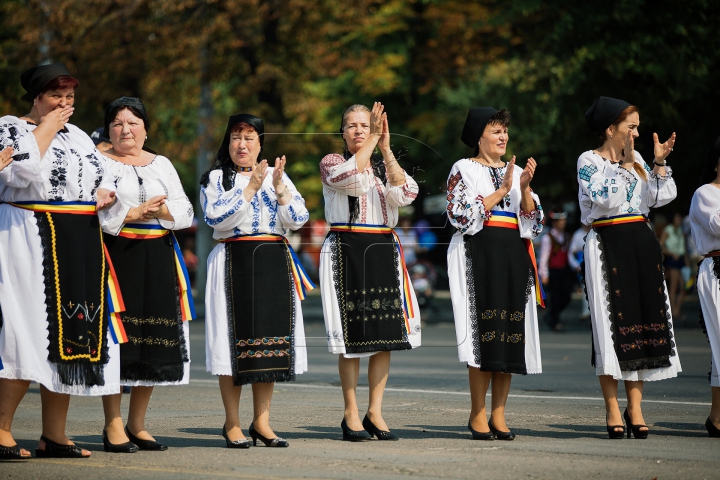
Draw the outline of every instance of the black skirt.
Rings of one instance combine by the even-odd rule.
[[[284,242],[258,240],[226,242],[226,289],[228,327],[234,384],[239,385],[263,382],[277,382],[294,380],[294,355],[295,299],[290,254]]]
[[[499,227],[487,227],[473,235],[464,237],[471,328],[475,361],[482,371],[522,374],[527,374],[525,358],[525,315],[526,305],[534,287],[532,263],[524,242],[517,230]]]
[[[609,301],[609,312],[614,348],[622,371],[633,371],[671,366],[670,357],[675,355],[675,346],[671,331],[671,317],[664,286],[663,261],[660,244],[651,229],[644,221],[594,228],[597,234],[604,276],[607,280],[606,295]],[[593,350],[593,367],[596,354]]]
[[[48,360],[55,364],[60,379],[65,385],[104,386],[103,367],[109,361],[107,340],[108,326],[108,306],[106,300],[107,267],[103,245],[103,235],[96,215],[35,212],[43,253],[43,269],[48,327]]]
[[[129,341],[120,345],[120,378],[125,381],[180,382],[184,374],[184,363],[189,361],[180,310],[178,281],[171,233],[162,237],[149,239],[135,239],[105,235],[105,241],[113,263],[126,308],[121,317]]]
[[[411,349],[403,311],[401,286],[398,276],[399,256],[393,233],[360,233],[359,232],[329,232],[333,278],[341,316],[346,353],[350,354]]]

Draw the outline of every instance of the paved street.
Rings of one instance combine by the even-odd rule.
[[[438,301],[438,314],[424,326],[422,349],[394,354],[383,414],[395,433],[403,438],[398,442],[368,442],[356,444],[341,442],[342,401],[335,357],[327,353],[318,296],[307,299],[305,307],[310,371],[291,384],[277,384],[273,400],[272,421],[274,429],[292,443],[289,449],[252,448],[248,450],[226,450],[220,432],[224,416],[216,379],[204,371],[204,322],[195,320],[191,325],[192,376],[190,386],[157,388],[151,402],[147,425],[158,440],[171,446],[165,453],[108,454],[102,451],[101,435],[103,418],[100,398],[72,398],[67,432],[75,441],[94,453],[88,460],[40,460],[0,464],[1,478],[201,478],[205,477],[268,478],[403,478],[488,478],[492,476],[538,478],[717,478],[720,465],[720,441],[708,438],[703,425],[709,410],[710,387],[706,377],[710,364],[709,344],[697,325],[696,302],[686,305],[687,320],[677,320],[676,338],[683,369],[679,378],[646,384],[644,412],[652,432],[648,440],[608,440],[604,426],[604,410],[598,382],[590,365],[589,321],[578,321],[575,301],[565,317],[567,332],[553,333],[542,327],[543,375],[514,376],[506,420],[518,437],[514,442],[472,442],[466,428],[469,406],[466,368],[457,361],[454,326],[445,320],[450,318],[448,299]],[[19,408],[13,430],[20,445],[33,451],[40,432],[40,405],[38,387],[33,385]],[[250,395],[241,402],[241,416],[245,433],[251,419]],[[367,405],[367,379],[361,374],[360,408]],[[122,402],[126,413],[127,395]]]

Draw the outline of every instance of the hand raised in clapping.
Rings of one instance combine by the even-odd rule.
[[[387,114],[383,112],[385,107],[379,102],[375,102],[373,105],[370,116],[370,135],[382,135],[383,131],[384,120]]]
[[[382,116],[383,126],[381,136],[379,141],[378,146],[380,150],[385,152],[389,151],[391,147],[390,140],[389,124],[388,122],[387,113],[383,113]]]
[[[286,157],[283,155],[282,157],[276,158],[275,163],[274,169],[272,177],[272,183],[275,190],[277,192],[279,188],[283,186],[283,182],[284,170],[286,163]]]
[[[520,184],[521,190],[525,190],[529,188],[530,183],[534,175],[537,164],[535,160],[531,156],[521,174],[520,179]]]
[[[514,155],[511,160],[507,163],[505,175],[500,189],[502,189],[506,195],[511,189],[513,180],[513,173],[515,165],[516,159]]]
[[[268,164],[267,160],[263,159],[262,161],[258,163],[250,177],[249,185],[244,189],[243,194],[246,201],[250,201],[252,198],[261,188],[265,178],[267,175],[267,170]]]
[[[148,221],[163,214],[167,208],[165,205],[165,199],[168,198],[164,195],[160,195],[151,198],[137,207],[131,208],[126,217],[124,223],[131,223],[139,220]]]
[[[630,129],[628,132],[623,151],[624,156],[622,164],[627,166],[625,168],[631,169],[633,164],[635,160],[634,153],[634,138],[633,133]]]
[[[12,156],[14,152],[13,146],[12,148],[11,146],[4,149],[0,154],[0,172],[13,161]]]
[[[676,134],[677,133],[673,132],[669,139],[665,142],[661,144],[658,137],[657,133],[653,133],[654,149],[654,154],[656,160],[662,163],[666,158],[672,151],[676,140]]]

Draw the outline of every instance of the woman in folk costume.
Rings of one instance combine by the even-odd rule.
[[[222,432],[228,448],[248,448],[249,444],[241,431],[238,411],[242,385],[252,384],[254,416],[248,431],[255,445],[258,438],[268,447],[288,447],[288,442],[276,436],[269,424],[269,412],[274,383],[294,380],[296,375],[307,371],[307,357],[301,304],[306,290],[314,288],[286,239],[288,233],[303,226],[309,217],[303,198],[284,171],[285,157],[276,159],[274,168],[268,166],[267,160],[258,161],[264,141],[264,125],[260,118],[247,114],[230,116],[224,139],[212,168],[201,179],[201,201],[206,222],[214,229],[214,238],[220,241],[208,258],[208,273],[206,293],[206,359],[208,372],[218,375],[226,416]]]
[[[654,161],[650,167],[633,148],[640,121],[638,109],[624,101],[600,96],[585,113],[590,130],[600,135],[601,144],[598,148],[582,153],[577,161],[581,222],[593,227],[587,236],[584,250],[585,284],[592,319],[593,345],[592,364],[596,369],[605,401],[607,430],[610,438],[623,438],[623,417],[627,423],[628,437],[647,438],[648,432],[641,410],[643,382],[675,377],[681,369],[674,339],[672,319],[662,267],[663,260],[660,245],[647,221],[648,210],[665,205],[676,197],[676,187],[666,160],[675,142],[675,133],[662,145],[654,133]],[[618,405],[618,380],[624,380],[628,405],[622,417]]]
[[[344,417],[341,423],[344,440],[357,441],[369,439],[373,434],[380,440],[398,440],[397,436],[390,431],[382,415],[382,399],[389,373],[391,350],[410,350],[420,345],[420,311],[408,275],[399,241],[393,230],[398,221],[398,207],[411,204],[417,196],[418,185],[399,165],[391,150],[387,116],[381,103],[375,103],[372,111],[362,105],[352,105],[343,114],[341,128],[345,149],[344,155],[327,154],[320,163],[326,218],[331,227],[322,248],[320,267],[321,291],[329,351],[338,355],[339,370],[345,406]],[[370,391],[369,405],[366,416],[360,421],[356,397],[360,357],[369,357],[368,376]],[[373,154],[377,146],[381,155]]]
[[[5,116],[0,119],[0,145],[14,148],[13,161],[0,172],[0,281],[0,302],[3,320],[0,336],[0,356],[3,366],[0,372],[0,458],[30,457],[30,453],[14,445],[10,429],[13,416],[31,381],[40,383],[42,410],[42,435],[35,455],[45,457],[88,457],[91,453],[75,446],[64,433],[70,395],[102,395],[119,391],[119,350],[108,328],[109,306],[106,282],[111,266],[105,256],[102,233],[96,211],[112,203],[115,187],[104,158],[96,149],[91,139],[78,128],[68,122],[74,110],[75,89],[79,84],[61,63],[32,67],[21,75],[21,83],[28,93],[22,97],[33,104],[31,111],[23,117]]]
[[[531,240],[542,231],[544,214],[538,197],[529,187],[537,164],[531,157],[522,171],[515,166],[515,156],[507,164],[500,159],[506,153],[510,115],[506,110],[484,107],[470,109],[460,139],[475,151],[473,157],[460,160],[454,164],[448,177],[447,196],[448,219],[457,230],[452,239],[447,253],[451,296],[455,321],[459,360],[467,363],[472,405],[468,427],[475,440],[513,440],[515,436],[505,423],[505,408],[511,383],[511,374],[541,373],[541,363],[536,302],[542,303],[542,290],[538,279],[536,262]],[[487,418],[485,396],[492,382],[492,408],[489,423]]]
[[[690,215],[692,236],[699,254],[705,257],[699,266],[697,284],[701,308],[701,319],[711,346],[712,360],[710,376],[711,394],[712,401],[710,413],[705,423],[706,428],[710,437],[720,438],[720,174],[718,170],[720,163],[720,136],[709,151],[707,163],[701,178],[701,185],[696,191],[691,202]]]
[[[190,370],[188,321],[195,317],[188,275],[179,245],[172,231],[190,227],[193,219],[193,208],[183,189],[179,178],[170,160],[145,148],[149,121],[145,108],[140,99],[132,97],[121,97],[110,104],[106,110],[103,136],[110,138],[113,147],[103,154],[113,160],[106,163],[116,180],[117,202],[99,214],[105,236],[105,242],[114,265],[116,277],[124,295],[125,310],[121,316],[125,334],[120,350],[120,378],[123,385],[132,386],[127,426],[123,427],[120,408],[122,396],[120,391],[103,397],[105,416],[103,443],[106,451],[130,453],[139,450],[167,450],[166,446],[155,441],[145,428],[145,416],[154,385],[188,384]]]

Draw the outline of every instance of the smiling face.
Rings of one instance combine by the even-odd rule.
[[[247,125],[246,127],[238,131],[231,132],[229,146],[229,154],[232,161],[236,166],[247,167],[256,165],[261,148],[259,136],[256,130],[251,126]]]
[[[67,106],[73,107],[75,97],[74,92],[74,88],[70,87],[68,88],[50,90],[40,94],[36,98],[34,104],[40,117],[43,117],[52,111],[59,108],[64,108]]]
[[[507,144],[509,140],[508,127],[504,126],[499,123],[489,123],[485,128],[483,133],[480,138],[478,143],[480,154],[480,156],[498,159],[506,153]]]
[[[147,133],[143,120],[137,116],[129,109],[123,108],[117,112],[115,119],[109,125],[109,133],[113,149],[117,152],[128,154],[139,154],[144,144]]]
[[[367,111],[353,111],[346,116],[343,126],[343,138],[349,152],[354,155],[363,145],[367,139],[370,133],[370,113]]]

